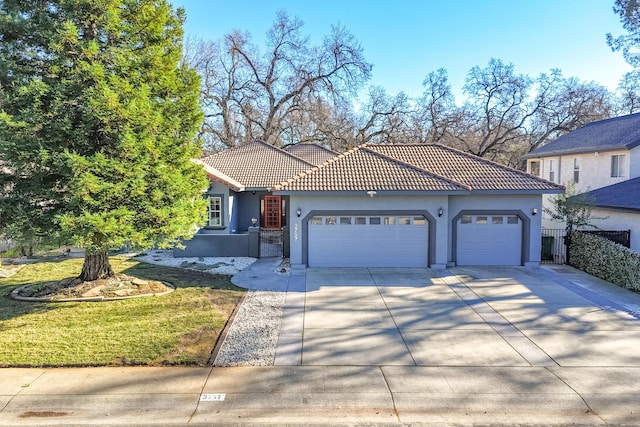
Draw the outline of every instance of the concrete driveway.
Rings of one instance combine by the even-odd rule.
[[[297,309],[289,310],[302,334],[289,334],[290,340],[283,339],[279,345],[276,364],[329,365],[365,365],[510,367],[527,366],[634,367],[640,365],[640,321],[632,312],[640,312],[640,296],[582,274],[573,281],[548,268],[500,267],[455,267],[447,270],[370,268],[310,268],[306,270],[306,291],[292,297]],[[290,319],[283,324],[285,338]]]

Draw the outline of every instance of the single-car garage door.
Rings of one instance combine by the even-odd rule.
[[[522,221],[516,215],[501,215],[464,215],[458,220],[457,229],[457,256],[456,265],[522,265]]]
[[[429,229],[427,220],[421,215],[326,215],[312,217],[308,224],[308,266],[313,267],[428,267],[428,245]]]

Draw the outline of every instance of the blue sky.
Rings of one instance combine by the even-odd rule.
[[[614,0],[399,0],[388,1],[324,0],[319,1],[299,0],[171,0],[175,7],[184,7],[187,13],[186,36],[216,40],[233,29],[248,31],[261,47],[264,36],[280,8],[305,22],[303,32],[318,42],[330,32],[331,25],[340,23],[352,32],[364,49],[365,59],[374,65],[373,76],[369,83],[382,86],[392,95],[402,90],[410,96],[422,94],[422,83],[428,73],[442,67],[447,70],[452,88],[459,98],[468,70],[474,66],[485,67],[492,57],[514,65],[516,72],[536,76],[553,68],[560,68],[565,76],[574,76],[587,81],[594,81],[614,90],[622,75],[632,69],[624,61],[620,53],[611,51],[604,40],[607,31],[616,36],[624,33],[619,20],[612,10]]]

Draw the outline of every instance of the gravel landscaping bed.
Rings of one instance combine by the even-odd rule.
[[[256,291],[249,291],[238,311],[230,327],[223,343],[214,361],[214,366],[269,366],[274,364],[276,350],[282,318],[286,292]]]
[[[135,256],[135,259],[148,263],[168,266],[185,268],[202,271],[214,274],[233,275],[246,268],[256,261],[256,258],[244,257],[184,257],[174,258],[171,250],[151,250]]]

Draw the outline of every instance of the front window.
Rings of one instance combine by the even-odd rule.
[[[553,160],[549,160],[549,181],[553,182],[555,181],[555,177],[554,162]]]
[[[611,177],[625,177],[625,163],[626,155],[611,155]]]
[[[574,158],[573,167],[573,181],[576,183],[580,182],[579,181],[579,173],[580,171],[579,158]]]
[[[222,196],[209,196],[209,217],[208,226],[215,226],[219,227],[223,225],[222,220]]]

